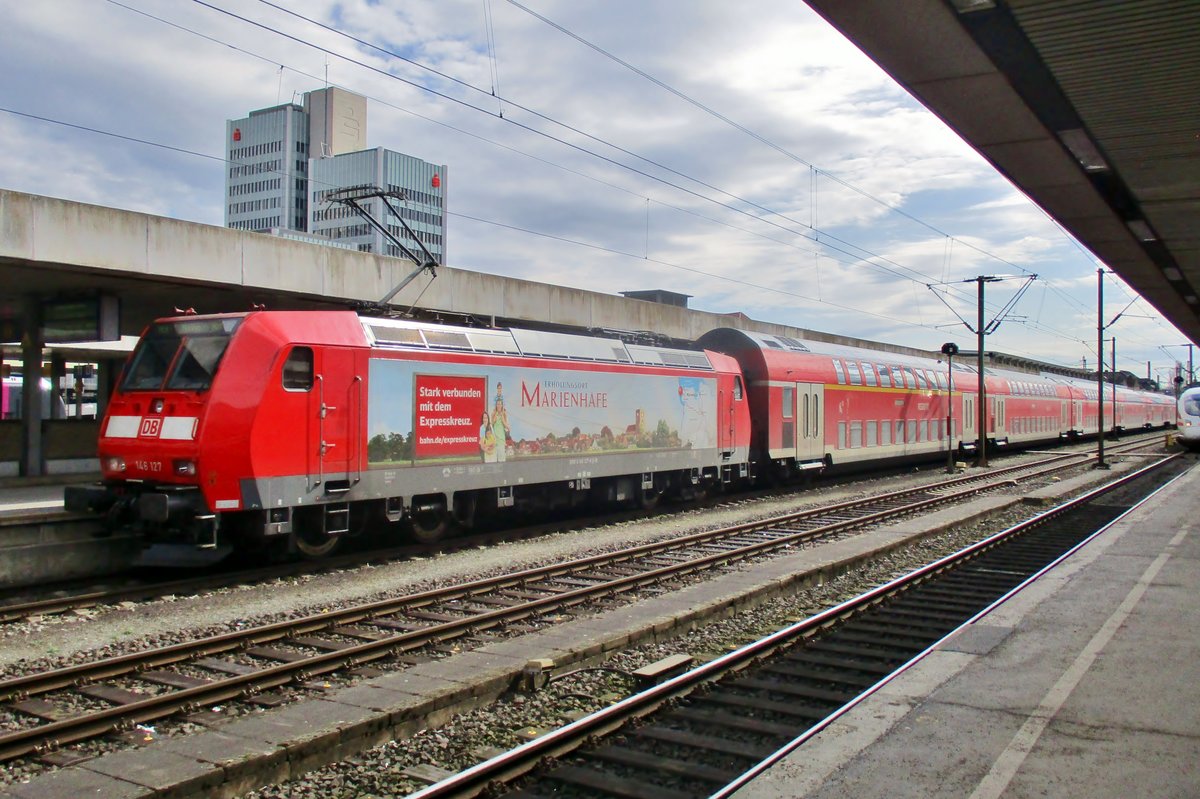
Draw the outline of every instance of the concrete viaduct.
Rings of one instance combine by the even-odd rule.
[[[0,299],[0,337],[10,358],[19,351],[24,374],[40,374],[48,352],[54,376],[61,374],[67,354],[45,343],[46,311],[58,302],[105,297],[118,299],[120,335],[137,335],[152,319],[173,314],[175,308],[194,308],[201,313],[239,311],[258,303],[273,309],[331,308],[378,301],[415,268],[406,260],[34,195],[0,190],[0,284],[8,288]],[[455,268],[439,267],[436,280],[422,274],[393,299],[394,308],[407,308],[416,301],[415,314],[460,323],[467,318],[485,324],[539,323],[572,327],[654,332],[680,339],[692,339],[717,326],[735,326],[809,339],[856,345],[869,342],[749,319],[741,314],[718,314]],[[0,423],[0,465],[7,464],[7,472],[29,477],[45,474],[50,460],[63,461],[78,453],[80,441],[91,442],[87,460],[93,456],[97,422],[86,425],[77,420],[40,420],[37,412]],[[100,363],[98,396],[107,397],[124,356],[94,348],[85,356]],[[34,381],[26,381],[24,408],[40,412]],[[871,342],[875,348],[903,352],[917,351]]]

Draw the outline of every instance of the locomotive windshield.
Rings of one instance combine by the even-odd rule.
[[[241,317],[155,323],[139,343],[134,352],[122,386],[125,391],[154,390],[186,390],[201,391],[209,388],[234,330],[241,321]]]

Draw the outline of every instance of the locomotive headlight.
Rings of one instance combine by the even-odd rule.
[[[151,407],[151,412],[155,414],[162,414],[164,407],[164,400],[161,398],[157,398],[153,400]]]
[[[196,462],[189,460],[176,460],[173,462],[174,472],[177,475],[194,477],[197,473]]]
[[[124,472],[126,469],[126,464],[124,458],[119,456],[106,457],[104,461],[104,466],[107,471],[114,472]]]

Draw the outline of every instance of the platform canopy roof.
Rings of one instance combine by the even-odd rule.
[[[1200,342],[1200,2],[1190,0],[806,0],[821,14],[1152,304],[1194,342]]]

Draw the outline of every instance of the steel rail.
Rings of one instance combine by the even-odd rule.
[[[398,597],[331,612],[326,612],[160,648],[150,653],[134,653],[36,674],[0,680],[0,702],[128,674],[147,668],[166,665],[195,657],[207,656],[365,620],[421,606],[467,598],[485,592],[524,585],[532,580],[580,572],[600,566],[625,562],[739,534],[780,527],[807,520],[891,502],[959,485],[1006,477],[1017,471],[1032,472],[1031,477],[1045,473],[1037,468],[1045,463],[1050,471],[1060,469],[1062,459],[1087,460],[1088,454],[1056,456],[1044,461],[993,471],[984,476],[972,475],[853,500],[846,501],[631,547],[612,553],[606,553]],[[915,510],[942,499],[949,501],[965,495],[957,493],[913,506]],[[875,520],[870,517],[852,520],[856,523]],[[780,546],[796,541],[787,537]]]
[[[533,770],[550,758],[557,758],[624,727],[630,721],[647,716],[666,704],[765,658],[799,640],[923,582],[934,575],[968,561],[1006,541],[1158,469],[1181,455],[1174,454],[1068,501],[972,545],[763,638],[526,743],[409,795],[409,799],[465,799],[496,788]],[[894,671],[866,689],[863,695],[825,718],[786,747],[789,752],[932,651],[942,641],[954,634],[953,630],[932,643]],[[968,624],[1010,598],[1039,576],[1099,534],[1099,530],[972,616]],[[713,797],[727,797],[768,765],[766,760]],[[769,760],[774,763],[787,752],[777,752]]]
[[[1039,468],[1032,464],[861,499],[634,547],[629,549],[368,604],[331,613],[324,613],[166,647],[149,653],[135,653],[0,682],[0,701],[20,699],[68,687],[76,687],[173,663],[221,653],[457,599],[465,599],[495,590],[528,585],[534,580],[579,573],[599,565],[611,565],[750,532],[777,528],[803,519],[885,504],[916,495],[928,495],[931,489],[960,487],[937,496],[922,498],[898,508],[888,508],[700,557],[505,607],[285,663],[116,706],[92,713],[0,735],[0,762],[167,716],[177,711],[220,702],[384,658],[391,655],[564,608],[734,562],[830,534],[948,503],[1012,482],[1014,472],[1023,471],[1033,476],[1076,465],[1060,463],[1065,460],[1087,461],[1086,457],[1063,455],[1048,460],[1059,463]]]
[[[363,553],[337,555],[314,561],[302,561],[253,568],[213,575],[150,583],[21,602],[0,602],[0,624],[13,622],[33,616],[58,614],[69,610],[127,601],[145,600],[169,594],[187,594],[235,584],[317,573],[363,565],[369,563],[399,559],[418,554],[427,554],[429,548],[416,545],[404,545]],[[544,525],[535,525],[526,532],[486,532],[443,542],[437,551],[445,552],[544,534]],[[1088,457],[1088,453],[1047,453],[1059,457]],[[1146,441],[1133,441],[1120,446],[1135,448],[1146,445]],[[66,516],[61,523],[78,523],[78,516]],[[584,520],[584,524],[595,523]]]

